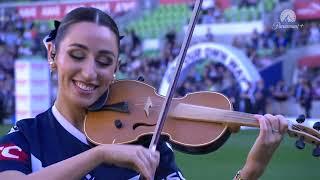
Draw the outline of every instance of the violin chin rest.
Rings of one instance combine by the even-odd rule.
[[[98,99],[98,100],[93,103],[93,104],[88,107],[88,110],[91,111],[97,111],[101,109],[105,104],[108,98],[109,90],[108,88]]]

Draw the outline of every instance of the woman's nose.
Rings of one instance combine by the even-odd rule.
[[[84,80],[89,81],[91,81],[96,80],[97,76],[97,72],[96,67],[94,60],[91,59],[87,61],[82,68],[82,73]]]

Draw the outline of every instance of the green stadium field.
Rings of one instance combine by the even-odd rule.
[[[183,172],[186,179],[199,180],[230,180],[237,171],[244,164],[246,156],[255,140],[255,139],[258,134],[258,130],[249,130],[245,131],[241,131],[240,133],[232,135],[225,145],[215,152],[205,155],[190,155],[177,152],[176,153],[177,162]],[[312,156],[313,147],[307,144],[305,150],[299,150],[294,146],[295,140],[287,136],[274,156],[264,175],[260,180],[281,180],[285,179],[296,180],[315,180],[320,179],[320,174],[318,171],[320,166],[319,159]],[[7,132],[9,128],[8,126],[0,126],[0,137]]]

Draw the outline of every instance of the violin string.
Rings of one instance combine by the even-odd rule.
[[[252,114],[250,114],[242,112],[228,110],[222,109],[213,108],[216,113],[221,113],[227,115],[233,115],[231,116],[241,117],[250,118],[250,119],[254,118]]]
[[[218,114],[220,113],[214,115],[216,115],[216,118],[225,118],[223,117],[228,118],[232,118],[236,120],[238,119],[239,120],[252,120],[256,118],[251,117],[247,117],[239,116],[231,114],[220,114],[222,113]],[[203,114],[199,113],[195,113],[195,116],[200,116]]]
[[[163,100],[156,98],[152,98],[149,96],[147,97],[141,97],[137,98],[137,100],[146,101],[149,97],[150,99],[150,100],[154,101],[163,102]]]
[[[243,120],[250,119],[250,120],[255,119],[252,114],[250,114],[242,112],[228,110],[215,108],[213,108],[211,109],[217,113],[223,113],[222,116],[222,117],[226,117]],[[163,104],[157,104],[159,103],[163,103],[163,101],[159,99],[151,99],[152,105],[149,109],[149,110],[153,110],[155,109],[151,107],[159,107]],[[143,97],[138,99],[138,102],[142,102],[140,103],[136,103],[133,105],[138,106],[144,106],[146,101],[148,100],[148,97]]]
[[[138,106],[145,106],[145,104],[140,104],[142,103],[137,104],[137,103],[133,105]],[[155,105],[153,103],[151,107],[158,107],[162,105]]]
[[[254,118],[253,115],[243,113],[235,111],[231,112],[221,112],[224,114],[233,116],[238,117],[250,118],[250,119]]]
[[[253,122],[251,121],[256,119],[252,116],[246,116],[246,117],[239,115],[241,116],[234,114],[227,113],[223,114],[222,115],[219,111],[219,113],[214,116],[216,116],[215,118],[227,119],[226,118],[232,119],[236,121],[240,121],[238,120],[244,121],[244,123],[250,121],[248,122]],[[151,109],[150,107],[149,112],[159,112],[159,110],[152,108]],[[196,116],[202,117],[200,116],[204,114],[199,113],[195,113],[195,117]],[[144,110],[142,107],[141,110]],[[254,121],[254,123],[256,122],[258,121]]]
[[[226,116],[224,117],[239,118],[243,117],[243,119],[255,119],[252,114],[250,114],[242,112],[228,110],[215,108],[212,108],[213,111],[217,113],[221,113],[222,114]],[[157,104],[152,104],[152,105],[149,109],[149,110],[154,109],[151,107],[157,107],[162,106]],[[136,106],[143,106],[146,104],[135,103],[137,104],[133,104]],[[209,108],[211,108],[210,106]]]
[[[238,113],[234,111],[235,112],[230,112],[222,113],[218,112],[218,116],[219,115],[222,117],[237,119],[242,120],[249,120],[256,119],[251,115],[245,115],[241,113],[238,114]]]
[[[246,113],[237,111],[228,110],[224,109],[212,108],[214,111],[219,112],[217,111],[222,111],[222,113],[227,113],[238,114],[240,116],[245,116],[250,118],[254,115]],[[151,99],[152,105],[152,107],[157,107],[162,105],[163,101],[164,100],[156,99]],[[140,103],[138,104],[133,104],[135,105],[145,105],[146,100],[147,102],[148,97],[141,97],[143,98],[138,98],[138,101],[141,101],[141,104]],[[162,103],[158,105],[157,103]],[[210,106],[209,108],[211,108]],[[229,111],[231,112],[228,112]]]
[[[257,121],[252,122],[252,120],[256,120],[252,118],[240,117],[240,116],[224,115],[220,115],[219,117],[219,115],[215,117],[215,119],[231,119],[237,121],[239,121],[240,124],[242,122],[240,122],[241,120],[244,125],[248,125],[249,124],[245,124],[248,123],[258,124]],[[202,115],[199,113],[197,114],[195,114],[195,116],[199,115],[200,116]],[[229,121],[225,120],[225,123],[229,123],[227,122]],[[219,123],[218,121],[217,123]]]

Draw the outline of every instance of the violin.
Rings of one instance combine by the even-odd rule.
[[[203,154],[215,151],[225,143],[231,134],[236,132],[234,127],[246,126],[251,127],[259,127],[259,122],[255,119],[253,114],[233,111],[231,101],[221,93],[204,91],[187,94],[187,95],[180,98],[173,98],[171,104],[161,135],[172,144],[173,148],[184,153],[195,154]],[[110,85],[109,92],[109,97],[106,103],[100,110],[94,111],[89,111],[84,122],[84,131],[89,141],[94,144],[134,144],[144,141],[154,133],[161,106],[164,101],[164,97],[156,93],[156,89],[140,81],[130,80],[119,80]],[[304,117],[297,118],[297,123],[289,123],[288,132],[291,137],[298,138],[296,145],[300,150],[304,147],[305,141],[316,146],[313,156],[320,156],[320,122],[315,123],[313,129],[302,124]]]
[[[232,110],[232,105],[227,97],[219,93],[213,92],[199,92],[188,94],[181,98],[173,98],[177,83],[191,38],[197,18],[199,14],[203,0],[197,0],[194,7],[189,26],[180,51],[174,75],[170,84],[168,94],[164,97],[157,94],[154,88],[142,82],[129,80],[117,81],[111,84],[109,88],[109,95],[105,105],[103,100],[107,98],[105,94],[97,101],[103,102],[96,107],[89,110],[84,121],[84,132],[90,142],[94,144],[129,144],[140,143],[146,141],[148,137],[153,136],[149,144],[149,149],[155,150],[161,136],[171,143],[174,148],[182,152],[193,154],[202,154],[212,152],[216,150],[223,145],[233,132],[235,132],[242,126],[259,127],[259,124],[252,114],[237,112]],[[303,148],[306,142],[316,145],[313,155],[320,156],[320,122],[316,122],[313,129],[300,124],[296,124],[289,122],[288,132],[290,136],[299,138],[295,145],[299,148]]]

